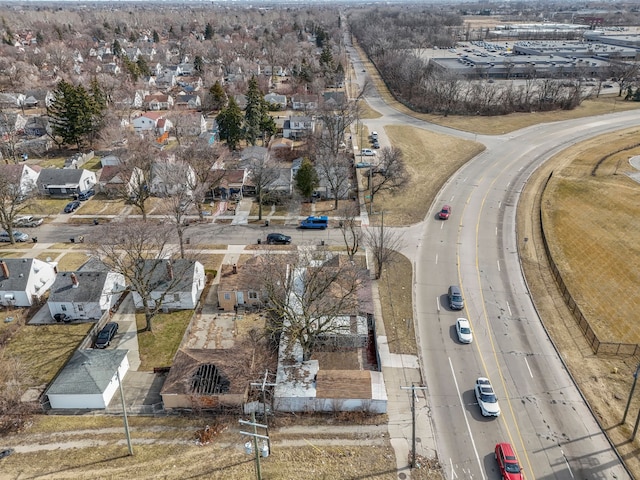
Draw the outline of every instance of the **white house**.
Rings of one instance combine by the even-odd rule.
[[[287,107],[287,97],[284,95],[274,93],[270,93],[264,96],[264,100],[269,103],[276,105],[282,110],[285,110]]]
[[[196,179],[195,172],[191,166],[184,162],[164,160],[154,162],[151,169],[151,180],[150,191],[152,195],[161,197],[177,195],[182,193],[191,196],[193,187],[196,185]]]
[[[40,170],[40,166],[30,166],[26,164],[2,164],[0,167],[0,177],[11,181],[15,185],[17,185],[19,190],[17,193],[22,196],[27,196],[37,188],[37,182]]]
[[[315,128],[315,120],[309,116],[292,116],[287,120],[285,120],[283,127],[283,137],[285,138],[298,139],[308,135],[312,134]]]
[[[53,196],[61,196],[68,197],[91,188],[97,183],[96,173],[87,169],[67,168],[63,169],[49,168],[45,168],[40,171],[37,182],[38,190],[43,194],[47,194]]]
[[[129,369],[129,363],[127,357],[128,350],[110,349],[81,349],[76,351],[60,373],[51,384],[46,392],[52,409],[105,409],[118,389],[119,383],[118,378],[123,379]]]
[[[14,307],[29,307],[39,300],[54,283],[56,276],[56,268],[54,263],[50,263],[33,258],[4,258],[0,263],[0,305]]]
[[[148,131],[152,131],[157,134],[161,134],[173,127],[172,124],[168,119],[164,118],[164,114],[161,112],[148,112],[133,119],[133,125],[136,133],[140,133]]]
[[[168,260],[164,259],[153,259],[145,261],[143,272],[144,277],[152,287],[151,297],[154,301],[162,298],[162,307],[168,310],[174,310],[195,309],[205,285],[205,277],[204,266],[198,261],[183,259]],[[137,291],[132,290],[134,304],[138,309],[143,307],[142,298]]]
[[[104,268],[94,270],[88,269],[84,271],[82,268],[75,272],[59,272],[51,289],[47,303],[52,319],[57,314],[65,314],[72,320],[99,320],[104,312],[114,306],[125,289],[125,277],[119,273],[108,271]]]

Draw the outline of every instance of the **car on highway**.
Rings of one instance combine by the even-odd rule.
[[[272,245],[287,245],[291,243],[291,238],[290,236],[279,233],[271,233],[267,235],[267,244]]]
[[[15,219],[12,226],[19,227],[37,227],[43,223],[43,219],[29,215],[27,216],[22,216]]]
[[[117,323],[113,322],[109,322],[102,328],[97,337],[95,343],[95,348],[105,348],[110,345],[110,341],[113,339],[117,332],[119,327]]]
[[[440,211],[438,215],[438,218],[443,220],[447,220],[449,217],[451,213],[451,206],[447,205],[444,205]]]
[[[470,323],[466,318],[458,318],[456,322],[456,329],[458,340],[462,343],[468,344],[472,343],[473,339],[472,334]]]
[[[78,209],[80,207],[81,203],[78,201],[72,201],[67,204],[64,209],[64,213],[71,213]]]
[[[482,416],[489,416],[498,417],[501,413],[498,401],[492,386],[488,378],[480,377],[476,380],[475,389],[475,395],[481,410]]]
[[[14,241],[17,242],[26,242],[29,238],[29,236],[19,231],[14,230],[12,233],[13,233]],[[0,242],[10,242],[10,238],[9,234],[5,231],[1,231],[3,232],[0,232]]]
[[[499,467],[501,478],[508,480],[523,480],[524,478],[522,471],[512,446],[508,443],[498,443],[496,446],[494,455]]]
[[[455,285],[451,285],[448,290],[448,297],[449,307],[453,310],[462,310],[464,307],[464,301],[459,287]]]

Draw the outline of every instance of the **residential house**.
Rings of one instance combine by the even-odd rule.
[[[275,151],[289,151],[293,150],[294,143],[292,140],[283,138],[281,137],[277,137],[272,140],[269,146],[270,151],[274,152]]]
[[[192,76],[195,72],[195,67],[193,63],[185,62],[178,64],[179,72],[179,76]]]
[[[316,110],[318,106],[317,97],[313,95],[294,95],[291,101],[293,110],[299,110],[307,112]]]
[[[245,189],[245,186],[248,182],[248,173],[247,169],[229,169],[224,171],[223,176],[218,185],[214,188],[213,193],[215,198],[219,198],[223,200],[234,198],[234,196],[242,196]]]
[[[25,95],[21,93],[0,93],[0,108],[19,108],[23,106],[26,99]]]
[[[285,110],[287,107],[287,96],[274,93],[270,93],[264,96],[264,100],[270,104],[275,106],[278,110]]]
[[[263,287],[264,264],[263,257],[258,256],[254,256],[241,265],[233,264],[234,265],[222,264],[219,274],[219,283],[217,291],[219,309],[230,312],[236,311],[239,307],[242,308],[246,307],[261,308],[267,300],[267,295]]]
[[[315,129],[315,121],[313,117],[309,116],[290,116],[288,120],[285,120],[283,127],[283,137],[295,140],[298,140],[312,134]]]
[[[207,131],[207,127],[206,120],[202,114],[198,112],[180,112],[180,114],[176,113],[173,117],[175,124],[175,130],[177,135],[195,137],[200,135]]]
[[[10,307],[29,307],[37,303],[54,283],[56,276],[56,264],[47,262],[33,258],[5,258],[0,261],[0,305]]]
[[[156,160],[151,167],[151,180],[150,191],[152,195],[160,197],[172,196],[179,194],[184,194],[191,197],[193,188],[196,184],[196,177],[195,172],[189,164],[180,161],[162,160]]]
[[[165,110],[169,110],[173,108],[174,104],[174,99],[169,95],[162,94],[156,93],[144,97],[144,104],[147,109],[152,111]]]
[[[118,156],[114,155],[108,155],[106,156],[105,156],[100,159],[100,163],[102,168],[109,166],[115,166],[123,164],[121,160]]]
[[[344,105],[347,100],[346,95],[344,91],[326,91],[328,92],[323,92],[322,96],[324,104],[330,106],[340,107]]]
[[[127,356],[128,350],[114,349],[80,349],[75,351],[71,358],[51,384],[45,393],[52,409],[106,409],[118,389],[120,382],[125,376],[130,366]]]
[[[48,116],[32,116],[27,118],[26,124],[24,126],[24,132],[26,136],[33,137],[40,137],[52,133],[52,129],[49,120]]]
[[[287,69],[281,66],[271,66],[267,65],[262,69],[262,73],[266,76],[274,76],[283,77],[288,75],[287,70]]]
[[[0,177],[11,181],[14,185],[18,185],[20,197],[26,197],[36,190],[37,186],[37,182],[41,169],[38,165],[18,164],[0,164]]]
[[[97,71],[100,72],[107,73],[113,75],[118,75],[121,73],[121,69],[119,65],[118,66],[115,62],[112,62],[108,63],[103,63],[102,66],[98,67]]]
[[[113,198],[121,196],[131,197],[137,190],[138,182],[145,177],[142,170],[137,167],[128,168],[123,165],[109,165],[102,168],[99,180],[99,191],[105,193],[108,197]]]
[[[74,272],[58,272],[56,279],[51,289],[47,303],[52,319],[57,314],[65,314],[72,320],[99,320],[105,312],[115,305],[125,289],[125,279],[122,274],[109,271],[103,266],[96,266],[92,264],[86,267],[82,267]]]
[[[240,156],[240,160],[239,164],[243,167],[248,167],[253,164],[261,164],[269,160],[269,152],[267,148],[259,146],[248,146],[241,151]]]
[[[265,193],[277,196],[277,198],[281,198],[284,196],[288,197],[292,195],[293,191],[294,182],[291,175],[291,167],[281,167],[275,169],[277,174],[275,178],[266,184],[264,188]]]
[[[145,112],[145,113],[133,119],[133,124],[135,132],[138,133],[151,132],[158,136],[159,136],[168,131],[174,126],[169,120],[165,118],[163,112]]]
[[[169,70],[168,72],[165,68],[161,74],[155,76],[155,82],[154,80],[155,85],[159,88],[172,88],[176,86],[177,81],[176,77],[177,77],[175,73]]]
[[[198,90],[202,89],[203,85],[203,79],[199,76],[182,76],[178,82],[177,80],[177,85],[184,89],[187,93],[191,93]]]
[[[334,198],[334,193],[332,189],[331,184],[327,176],[327,172],[321,169],[320,170],[316,168],[316,172],[318,176],[319,183],[313,192],[313,196],[325,200]],[[347,181],[341,184],[338,193],[338,199],[344,199],[348,198],[351,191],[351,183]],[[293,185],[295,177],[302,163],[302,158],[293,159],[291,170],[291,181]]]
[[[27,118],[21,114],[8,112],[2,112],[0,115],[0,136],[9,135],[13,135],[20,134],[24,132],[24,128],[27,122]]]
[[[184,109],[197,110],[201,108],[201,99],[199,95],[193,95],[182,92],[177,95],[174,104],[177,109]]]
[[[161,301],[162,308],[166,310],[174,310],[195,309],[197,305],[205,285],[205,276],[204,267],[200,262],[186,259],[152,259],[144,261],[143,276],[151,289],[150,295],[152,302]],[[143,307],[142,298],[135,288],[132,292],[135,306],[139,309]]]
[[[39,102],[38,101],[34,96],[30,95],[28,96],[27,96],[23,103],[23,107],[26,108],[35,108],[37,107]]]
[[[37,182],[38,191],[42,194],[61,197],[71,197],[83,191],[88,190],[95,185],[97,181],[95,172],[83,169],[65,169],[45,168],[40,171]]]
[[[137,61],[141,54],[141,50],[137,47],[133,46],[135,47],[130,47],[125,49],[125,53],[129,59],[130,61],[135,62]]]

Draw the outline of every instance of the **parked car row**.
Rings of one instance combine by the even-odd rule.
[[[15,243],[16,242],[25,242],[29,240],[29,235],[26,234],[16,230],[12,232]],[[8,232],[4,231],[3,231],[1,232],[0,233],[0,242],[9,242],[11,241]]]

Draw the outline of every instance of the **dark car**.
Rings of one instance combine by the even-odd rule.
[[[57,322],[62,322],[67,323],[71,321],[71,317],[63,313],[57,313],[55,314],[54,315],[54,320]]]
[[[273,245],[278,244],[283,245],[287,245],[291,243],[291,237],[280,233],[272,233],[267,235],[267,244]]]
[[[448,205],[444,205],[438,215],[439,219],[445,220],[448,219],[451,213],[451,207]]]
[[[381,148],[380,147],[379,141],[376,139],[375,139],[371,141],[372,148],[377,149]]]
[[[64,209],[64,213],[71,213],[78,209],[80,206],[81,205],[79,201],[72,201],[67,204]]]
[[[77,198],[78,198],[79,201],[84,201],[88,200],[91,196],[95,195],[95,190],[91,189],[79,193]]]
[[[2,459],[11,455],[14,453],[14,449],[10,448],[8,448],[0,451],[0,459]]]
[[[105,348],[110,345],[110,342],[116,334],[118,330],[118,324],[114,322],[108,322],[102,329],[98,334],[95,344],[95,348]]]

